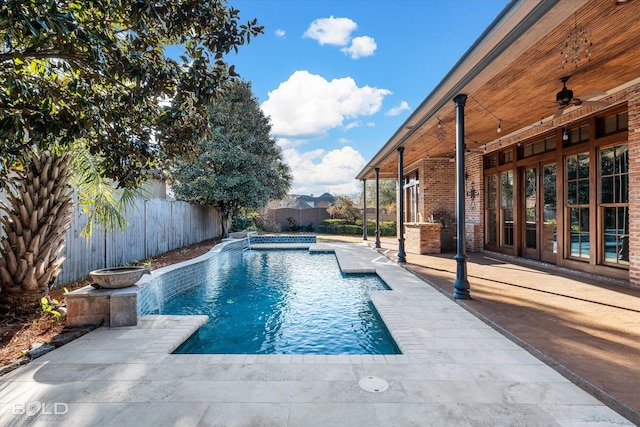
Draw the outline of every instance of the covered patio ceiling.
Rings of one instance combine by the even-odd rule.
[[[513,0],[501,13],[492,24],[358,175],[357,179],[375,179],[375,168],[380,167],[380,179],[397,178],[398,168],[397,148],[403,145],[405,169],[422,158],[454,158],[456,118],[453,97],[461,93],[468,94],[465,110],[465,143],[468,150],[496,149],[499,143],[526,137],[525,130],[539,132],[540,126],[551,129],[576,118],[615,106],[618,93],[631,83],[640,81],[640,0]],[[562,67],[561,49],[571,29],[585,26],[592,42],[590,61],[583,58],[576,65],[570,62]],[[607,101],[603,106],[570,106],[558,117],[553,118],[557,110],[556,95],[562,88],[561,77],[570,76],[567,85],[581,101]],[[500,123],[501,133],[496,132]]]

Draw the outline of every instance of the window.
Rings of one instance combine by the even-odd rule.
[[[556,148],[556,140],[555,136],[551,136],[551,137],[528,144],[522,146],[519,151],[519,157],[522,159],[526,158],[543,153],[555,150]]]
[[[566,157],[566,182],[567,186],[566,195],[566,204],[569,221],[569,256],[577,258],[589,259],[591,251],[590,244],[590,235],[589,184],[589,153],[580,154]]]
[[[628,130],[628,112],[625,111],[621,113],[605,117],[598,117],[596,120],[596,138],[607,136],[620,132]]]
[[[562,136],[564,146],[567,147],[583,143],[589,141],[589,124],[577,128],[569,129],[563,129]]]
[[[603,263],[629,265],[629,218],[628,163],[628,148],[627,144],[617,146],[605,148],[600,151],[600,208],[603,224],[602,232],[603,252]]]
[[[513,162],[513,152],[512,150],[508,150],[501,153],[500,154],[500,163],[501,165],[511,163]]]
[[[490,169],[495,167],[498,166],[498,159],[497,155],[486,155],[484,159],[484,169]]]
[[[417,170],[415,173],[405,177],[405,183],[404,187],[405,191],[406,209],[406,222],[422,222],[422,217],[419,200],[419,176]]]

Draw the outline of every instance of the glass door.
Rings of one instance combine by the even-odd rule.
[[[553,163],[542,165],[542,192],[541,196],[542,208],[542,218],[541,257],[545,261],[557,263],[558,244],[557,235],[557,190],[556,186],[557,178],[557,165]]]
[[[532,166],[523,168],[522,185],[522,193],[524,197],[523,210],[522,233],[523,239],[522,256],[536,259],[540,259],[539,246],[539,231],[538,227],[539,223],[538,182],[538,166]]]
[[[523,198],[521,216],[522,220],[521,227],[522,256],[534,259],[542,259],[553,263],[557,263],[557,232],[556,207],[557,201],[556,194],[557,168],[555,163],[538,163],[521,169],[521,193]]]

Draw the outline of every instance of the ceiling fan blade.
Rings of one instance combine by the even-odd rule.
[[[608,95],[607,94],[607,92],[601,91],[595,91],[597,92],[592,92],[588,94],[586,94],[580,97],[580,99],[587,100],[595,97]]]
[[[608,106],[611,104],[609,102],[603,101],[582,101],[581,105],[584,106],[604,107]]]
[[[554,119],[560,117],[564,112],[564,107],[560,107],[554,114],[553,117]]]

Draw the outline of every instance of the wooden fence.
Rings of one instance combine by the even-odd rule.
[[[288,218],[293,218],[298,225],[305,227],[312,225],[313,231],[317,232],[320,222],[330,217],[326,208],[308,208],[304,209],[282,208],[276,209],[267,209],[266,216],[274,223],[279,224],[281,230],[286,231],[289,229],[289,223]]]
[[[152,199],[144,201],[140,201],[125,213],[129,225],[124,232],[106,232],[98,225],[94,226],[92,237],[85,239],[79,235],[87,222],[87,217],[75,203],[73,217],[67,236],[64,254],[66,259],[62,267],[62,273],[57,277],[56,285],[62,285],[87,276],[90,271],[101,268],[113,267],[151,258],[161,253],[222,235],[221,217],[214,208],[189,204],[185,202],[169,201],[162,199]]]

